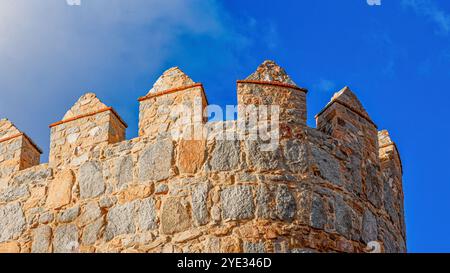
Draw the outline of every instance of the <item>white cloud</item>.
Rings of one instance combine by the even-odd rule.
[[[63,0],[0,0],[0,117],[8,117],[29,134],[46,150],[48,143],[48,124],[60,119],[77,97],[88,91],[94,91],[103,99],[120,102],[127,109],[137,106],[136,98],[144,91],[135,89],[133,83],[137,78],[148,77],[164,68],[167,58],[172,54],[173,44],[177,44],[185,35],[204,36],[213,39],[220,37],[234,38],[235,33],[227,26],[224,12],[216,1],[190,0],[97,0],[81,1],[81,6],[70,6]],[[126,83],[122,94],[109,94],[109,87]],[[136,71],[140,71],[141,75],[135,75]]]
[[[430,0],[403,0],[402,3],[405,7],[413,9],[416,13],[426,17],[429,20],[435,23],[439,28],[439,32],[448,35],[450,32],[450,13],[439,7],[434,1]]]
[[[317,83],[315,85],[315,89],[317,89],[319,91],[326,92],[335,91],[334,89],[336,88],[336,84],[332,81],[326,79],[322,79]]]

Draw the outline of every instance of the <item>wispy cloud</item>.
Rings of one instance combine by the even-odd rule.
[[[322,79],[314,85],[315,89],[322,92],[326,92],[335,91],[334,89],[336,88],[336,83],[330,80],[324,79]]]
[[[216,1],[190,0],[135,0],[131,1],[115,0],[99,0],[81,1],[81,6],[68,6],[65,0],[0,0],[0,117],[8,117],[29,134],[47,151],[48,141],[48,124],[60,119],[73,102],[84,92],[94,91],[109,104],[113,104],[125,119],[132,120],[137,118],[132,109],[137,108],[136,99],[145,92],[142,85],[137,86],[135,82],[142,82],[142,78],[148,78],[148,90],[156,75],[168,65],[166,61],[174,55],[193,51],[190,47],[199,48],[196,44],[183,47],[185,39],[193,37],[227,45],[232,41],[238,44],[241,38],[227,23],[227,16],[221,5]],[[217,59],[223,58],[230,59],[225,51]]]
[[[388,32],[380,30],[375,32],[368,33],[366,38],[367,42],[371,45],[370,49],[374,52],[377,52],[378,56],[379,56],[376,68],[384,75],[390,77],[394,76],[396,73],[397,63],[401,57],[402,58],[405,53],[401,50],[393,40]]]
[[[439,29],[439,33],[445,34],[446,35],[450,34],[450,13],[441,8],[435,1],[431,0],[402,0],[402,6],[413,9],[416,13],[425,17],[429,20],[436,24]]]

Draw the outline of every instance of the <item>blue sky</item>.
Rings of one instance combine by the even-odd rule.
[[[381,6],[369,6],[365,0],[266,1],[148,0],[81,0],[81,6],[68,6],[64,0],[1,0],[0,8],[0,117],[7,117],[28,134],[48,153],[49,139],[49,124],[59,120],[80,95],[92,90],[107,104],[114,107],[130,125],[127,134],[129,139],[137,135],[138,107],[137,98],[146,94],[160,74],[171,66],[179,66],[196,81],[204,83],[210,103],[223,105],[236,103],[236,80],[246,78],[264,59],[273,59],[285,68],[298,85],[308,88],[308,124],[314,127],[314,116],[328,101],[334,92],[347,84],[355,91],[371,116],[381,129],[386,128],[397,143],[403,160],[408,249],[412,252],[450,252],[450,173],[448,169],[450,150],[447,144],[450,132],[449,88],[450,84],[450,0],[381,0]]]

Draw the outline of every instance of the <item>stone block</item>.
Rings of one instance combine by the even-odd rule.
[[[292,193],[289,188],[285,185],[279,185],[277,188],[275,196],[276,198],[276,212],[279,219],[286,221],[292,221],[296,214],[296,201]]]
[[[11,203],[0,207],[0,243],[6,242],[12,239],[15,239],[22,234],[26,227],[26,223],[22,208],[19,203]]]
[[[211,170],[216,171],[229,171],[237,169],[239,165],[239,156],[240,150],[238,141],[232,141],[218,140],[215,144],[214,150],[213,150],[209,164],[210,164]]]
[[[0,246],[0,253],[20,253],[20,246],[18,242],[8,242],[6,243],[1,243]]]
[[[191,174],[195,174],[199,170],[200,170],[203,165],[205,158],[205,141],[199,140],[180,140],[179,144],[178,167],[181,173]]]
[[[208,211],[207,204],[209,188],[209,185],[206,181],[205,183],[201,183],[196,185],[192,187],[191,199],[192,205],[192,210],[195,222],[198,225],[205,225],[208,221]]]
[[[83,233],[81,239],[82,244],[85,245],[93,245],[100,237],[100,233],[104,224],[104,218],[100,218],[88,225],[84,228]]]
[[[138,226],[140,231],[146,231],[154,229],[158,228],[157,227],[157,215],[155,201],[153,198],[147,198],[140,201],[136,204],[137,208],[137,220]]]
[[[51,240],[52,234],[52,229],[48,226],[39,226],[38,228],[33,231],[33,238],[31,252],[34,253],[49,253],[50,251]]]
[[[122,205],[118,205],[109,210],[107,217],[107,223],[105,233],[105,239],[108,241],[119,235],[124,234],[134,233],[136,231],[136,227],[134,221],[135,202],[131,202]]]
[[[164,234],[173,234],[179,232],[184,231],[190,228],[192,224],[191,216],[190,211],[191,210],[189,204],[180,198],[172,197],[170,198],[166,198],[163,202],[161,210],[161,229]]]
[[[88,161],[81,165],[79,170],[77,179],[79,184],[80,190],[80,195],[81,199],[86,199],[96,197],[102,194],[105,190],[105,183],[104,183],[102,167],[100,163],[95,161]]]
[[[254,217],[254,213],[255,207],[253,197],[252,186],[243,185],[241,186],[233,186],[223,189],[221,193],[222,209],[222,215],[224,219],[239,220],[246,219],[250,219]]]
[[[139,169],[139,179],[142,183],[150,181],[160,181],[169,178],[172,165],[173,157],[173,144],[171,140],[161,140],[154,144],[152,144],[142,151],[138,161]]]
[[[72,195],[72,188],[74,180],[74,176],[72,170],[64,170],[58,173],[57,173],[55,177],[50,183],[47,197],[46,206],[50,208],[56,209],[64,206],[70,203]]]
[[[55,231],[53,242],[53,251],[56,253],[70,253],[77,252],[79,245],[79,239],[78,228],[73,224],[65,224],[57,227]]]
[[[340,186],[342,182],[340,175],[340,169],[339,162],[327,152],[313,145],[311,148],[312,155],[315,163],[322,177],[335,185]]]

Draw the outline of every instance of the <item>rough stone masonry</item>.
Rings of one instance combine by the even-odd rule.
[[[387,131],[379,131],[353,92],[347,87],[338,92],[316,117],[317,128],[306,127],[306,89],[298,87],[275,62],[265,61],[249,78],[237,82],[238,105],[280,105],[280,144],[275,151],[263,151],[259,148],[263,143],[258,140],[222,140],[208,137],[196,140],[172,139],[168,132],[180,123],[166,109],[180,104],[205,108],[208,104],[202,85],[193,81],[178,68],[170,68],[158,80],[148,94],[140,99],[139,137],[125,141],[126,124],[113,108],[106,106],[92,93],[84,94],[60,121],[51,125],[49,163],[39,164],[40,150],[32,140],[6,119],[0,120],[0,252],[286,252],[366,252],[368,242],[378,242],[384,252],[405,252],[405,228],[403,206],[402,167],[398,151]],[[228,130],[234,130],[238,121],[216,122],[192,120],[208,127],[210,136],[227,126]]]

